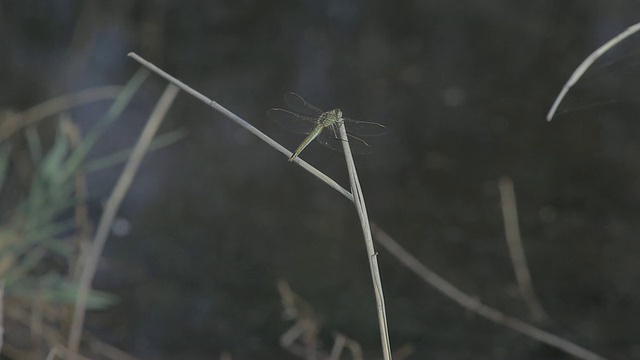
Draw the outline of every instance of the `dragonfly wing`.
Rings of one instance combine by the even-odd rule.
[[[360,121],[349,118],[343,118],[347,132],[351,134],[362,136],[379,136],[387,134],[390,131],[387,127],[381,124],[373,122]]]
[[[272,108],[267,111],[267,115],[275,122],[284,129],[291,132],[301,134],[307,134],[311,132],[317,123],[316,119],[306,116],[299,115],[287,110],[276,108]]]
[[[305,100],[299,95],[292,92],[290,92],[286,94],[285,93],[284,98],[285,102],[289,108],[295,112],[302,114],[309,115],[315,117],[319,117],[324,111],[317,107],[309,103]]]
[[[350,134],[346,134],[348,135],[349,143],[352,153],[359,155],[369,154],[373,151],[371,147],[367,142],[362,139]]]
[[[344,152],[343,143],[339,136],[338,130],[336,126],[330,126],[318,135],[317,141],[329,148],[340,152]],[[369,144],[363,140],[359,138],[349,134],[347,134],[350,146],[352,153],[360,155],[364,154],[368,154],[372,152],[372,150]]]
[[[336,131],[333,126],[329,126],[322,131],[318,136],[316,140],[325,146],[333,150],[343,152],[342,142],[339,137],[339,135]]]

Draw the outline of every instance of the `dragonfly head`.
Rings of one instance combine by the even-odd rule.
[[[342,115],[343,115],[341,110],[339,109],[335,109],[331,111],[332,115],[334,115],[338,120],[342,119]]]

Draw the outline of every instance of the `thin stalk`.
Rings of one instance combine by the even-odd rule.
[[[391,359],[391,354],[381,281],[377,261],[377,254],[374,249],[363,196],[358,180],[352,155],[347,141],[343,141],[350,177],[352,191],[356,191],[354,196],[330,178],[304,161],[297,156],[293,161],[320,179],[352,201],[356,206],[359,215],[365,238],[376,298],[379,322],[385,360]],[[208,98],[155,66],[134,53],[129,53],[128,55],[157,74],[163,77],[186,92],[215,109],[262,140],[290,158],[292,153],[247,122],[214,101]],[[346,133],[342,125],[341,130],[341,136],[346,139]]]
[[[605,358],[591,351],[569,341],[513,317],[507,315],[498,310],[483,304],[478,298],[465,293],[427,267],[380,228],[373,224],[373,230],[376,241],[408,268],[428,284],[467,310],[477,314],[493,322],[504,326],[581,359],[588,360],[606,360]]]
[[[383,353],[383,359],[388,360],[392,358],[391,351],[383,290],[377,258],[377,253],[374,247],[372,235],[364,198],[358,177],[355,165],[349,144],[347,134],[343,122],[340,122],[339,128],[349,175],[350,183],[355,205],[360,221],[367,251],[375,295]]]
[[[158,102],[142,132],[109,198],[106,203],[103,215],[100,219],[91,247],[87,252],[78,288],[78,294],[74,310],[68,344],[69,351],[73,354],[77,354],[79,347],[83,326],[88,296],[101,254],[105,244],[114,219],[125,195],[129,188],[145,154],[149,147],[156,132],[178,93],[180,89],[169,84]]]
[[[591,65],[601,56],[621,41],[640,30],[640,23],[631,26],[624,31],[607,42],[592,53],[579,65],[559,93],[546,117],[547,121],[551,121],[558,107],[571,87],[574,86]]]
[[[505,236],[521,296],[529,308],[530,313],[537,322],[542,322],[549,319],[533,287],[528,264],[525,253],[519,226],[515,192],[512,180],[508,177],[504,177],[499,180],[499,189],[505,232]]]
[[[229,110],[190,87],[133,52],[127,55],[141,64],[189,94],[216,110],[229,119],[253,134],[266,143],[289,158],[293,153],[287,149]],[[293,162],[297,164],[310,173],[352,201],[353,201],[352,195],[345,189],[332,179],[317,169],[298,157]]]

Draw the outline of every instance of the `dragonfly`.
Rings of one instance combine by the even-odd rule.
[[[295,133],[307,135],[289,159],[290,162],[296,159],[299,155],[314,139],[332,150],[343,151],[343,145],[339,133],[339,127],[341,123],[345,124],[351,150],[356,154],[367,154],[371,152],[371,147],[367,142],[356,136],[378,136],[386,134],[389,130],[384,125],[373,122],[360,121],[344,117],[342,111],[337,108],[326,112],[309,103],[297,94],[290,92],[284,95],[285,102],[291,110],[276,108],[269,109],[267,115],[284,129]]]

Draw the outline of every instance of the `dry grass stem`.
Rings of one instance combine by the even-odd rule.
[[[466,294],[425,266],[381,229],[372,223],[373,234],[376,240],[403,264],[421,278],[428,284],[466,309],[491,321],[502,325],[581,359],[590,360],[605,360],[605,358],[582,347],[510,316],[483,304],[478,299]]]
[[[349,145],[347,133],[343,121],[339,126],[340,136],[343,145],[347,167],[349,174],[350,183],[355,205],[360,221],[365,242],[370,268],[374,290],[377,308],[383,355],[384,360],[389,360],[392,358],[390,341],[389,337],[384,296],[377,258],[377,253],[375,250],[371,233],[370,224],[363,195],[352,154]]]
[[[293,326],[280,336],[280,345],[285,349],[296,355],[304,357],[308,359],[316,358],[318,343],[318,335],[320,327],[317,317],[311,305],[298,295],[292,291],[290,287],[286,281],[279,279],[277,285],[286,318],[295,321]]]
[[[162,120],[168,111],[179,91],[177,87],[169,85],[159,100],[139,138],[106,204],[91,245],[85,257],[78,289],[78,293],[71,325],[68,347],[73,354],[78,352],[83,326],[88,296],[93,278],[113,221],[124,197],[130,186],[142,160]]]
[[[526,257],[519,227],[518,217],[515,193],[513,183],[509,177],[504,177],[499,180],[499,188],[505,231],[505,235],[521,296],[527,305],[532,316],[538,323],[547,320],[548,316],[544,310],[533,287],[529,268]]]
[[[289,158],[293,153],[284,147],[235,114],[225,108],[216,102],[208,98],[146,60],[134,53],[130,53],[127,55],[141,64],[181,89],[214,109],[229,119],[250,132],[269,145]],[[293,162],[300,166],[307,171],[352,201],[353,201],[352,195],[345,189],[328,176],[298,157]]]
[[[361,347],[358,343],[340,332],[334,330],[334,343],[330,353],[326,354],[324,350],[318,347],[321,342],[319,335],[321,329],[321,325],[311,305],[299,295],[293,292],[288,284],[285,280],[279,279],[277,283],[278,290],[284,310],[284,317],[288,320],[295,320],[295,324],[280,336],[280,343],[282,347],[297,356],[307,359],[318,359],[335,360],[340,359],[342,353],[346,347],[351,354],[351,358],[358,360],[363,360]]]
[[[601,56],[618,43],[636,32],[640,30],[640,23],[631,26],[621,33],[607,42],[592,53],[579,65],[561,90],[554,102],[547,116],[547,121],[551,121],[551,120],[556,112],[558,107],[571,87],[574,86],[591,65]]]

